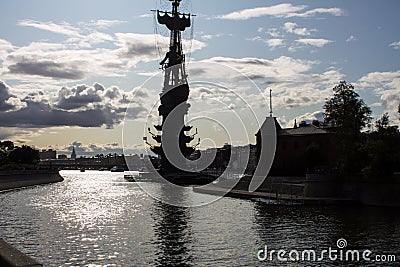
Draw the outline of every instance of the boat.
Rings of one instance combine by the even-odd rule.
[[[85,172],[85,170],[86,169],[82,168],[81,167],[80,172]]]
[[[113,172],[124,172],[125,171],[124,167],[120,166],[113,166],[110,171]]]
[[[154,173],[148,172],[138,172],[136,173],[127,173],[124,175],[124,179],[129,182],[154,182],[158,180],[156,179],[154,179]]]

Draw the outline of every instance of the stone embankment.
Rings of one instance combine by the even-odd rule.
[[[0,191],[8,190],[30,186],[46,184],[54,183],[64,181],[58,171],[52,170],[27,170],[25,171],[0,171]]]

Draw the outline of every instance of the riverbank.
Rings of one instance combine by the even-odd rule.
[[[15,189],[30,186],[46,184],[54,183],[63,181],[63,179],[59,172],[55,170],[19,170],[17,171],[0,171],[0,191]]]
[[[298,203],[310,205],[358,205],[388,207],[400,207],[400,175],[395,175],[381,182],[351,181],[341,181],[332,176],[324,175],[308,175],[305,177],[268,177],[258,189],[254,192],[249,192],[248,187],[252,177],[248,175],[242,178],[236,185],[226,196],[239,198],[250,199],[259,198],[272,200],[284,203]],[[226,189],[219,183],[202,188],[193,188],[194,192],[217,195],[225,195]]]
[[[355,200],[344,198],[333,198],[311,197],[306,197],[301,195],[293,194],[287,194],[275,192],[263,192],[259,191],[251,192],[245,190],[239,189],[233,189],[224,196],[245,199],[260,199],[273,200],[277,203],[286,204],[294,204],[317,205],[343,205],[356,204]],[[207,188],[194,187],[193,190],[194,192],[199,193],[217,195],[223,196],[225,192],[223,188],[216,186],[212,186],[208,185]]]
[[[34,259],[28,256],[10,245],[6,242],[0,238],[0,266],[5,267],[39,267],[44,266],[38,262]]]

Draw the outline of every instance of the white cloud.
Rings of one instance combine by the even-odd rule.
[[[151,14],[146,13],[141,15],[137,16],[140,18],[150,18],[154,16]]]
[[[218,38],[224,36],[224,34],[202,34],[200,37],[201,40],[210,40],[214,38]]]
[[[81,23],[84,25],[91,27],[95,27],[101,29],[106,29],[112,27],[116,25],[118,25],[126,23],[126,21],[116,20],[93,20],[88,23]]]
[[[296,59],[289,57],[283,56],[273,60],[269,60],[260,58],[235,58],[217,57],[204,60],[201,63],[215,63],[213,64],[204,64],[200,70],[193,64],[189,70],[189,76],[193,79],[200,80],[205,77],[210,81],[216,82],[220,84],[224,84],[235,91],[246,91],[239,83],[248,81],[244,74],[255,82],[263,89],[272,87],[274,96],[274,106],[276,109],[302,107],[318,104],[322,106],[327,96],[331,94],[332,88],[334,84],[343,79],[344,75],[335,69],[331,69],[322,73],[316,73],[311,70],[320,62]],[[252,107],[265,108],[265,99],[268,99],[269,94],[269,90],[265,90],[264,94],[247,91],[245,95]],[[231,67],[239,71],[239,72],[228,71]],[[206,95],[205,100],[210,97],[206,92],[202,92]],[[229,66],[225,69],[218,64]]]
[[[298,25],[296,23],[292,22],[286,22],[284,25],[284,29],[289,33],[294,33],[292,34],[307,36],[311,34],[309,30],[306,28],[297,28]]]
[[[369,73],[361,78],[359,80],[361,86],[366,87],[374,86],[377,84],[382,84],[386,85],[388,84],[395,79],[400,77],[400,71],[395,71],[393,72],[373,72]]]
[[[285,42],[285,39],[277,38],[268,39],[266,40],[260,37],[261,36],[257,36],[251,39],[247,39],[249,40],[252,41],[260,41],[266,44],[267,44],[267,46],[273,49],[279,47],[283,46],[285,45],[284,40]]]
[[[13,47],[13,50],[7,53],[7,56],[3,62],[2,79],[13,79],[21,81],[30,82],[34,81],[45,84],[67,81],[78,81],[97,76],[110,77],[114,77],[123,75],[139,62],[147,62],[159,59],[154,42],[155,36],[151,34],[116,33],[114,37],[100,32],[93,32],[88,35],[81,37],[75,37],[67,39],[65,44],[40,42],[35,42],[23,47]],[[192,52],[202,48],[207,44],[197,40],[190,41],[184,40],[183,44],[186,50],[191,45]],[[90,43],[102,42],[109,41],[114,48],[91,48]],[[169,38],[157,34],[158,39],[168,42]],[[82,49],[82,42],[88,42],[87,49]],[[8,47],[12,47],[10,43],[2,42]]]
[[[17,96],[10,93],[11,89],[3,82],[0,81],[0,110],[5,111],[0,113],[0,126],[7,127],[41,128],[67,126],[94,127],[100,127],[104,125],[108,128],[120,123],[124,117],[128,105],[132,99],[132,104],[129,109],[131,118],[138,118],[146,115],[146,109],[143,105],[149,94],[145,91],[136,94],[128,93],[115,86],[106,88],[100,84],[96,83],[92,86],[80,85],[73,87],[63,87],[59,91],[45,94],[41,91],[36,90],[24,95]]]
[[[26,104],[21,101],[16,95],[12,94],[9,86],[4,82],[0,80],[0,111],[3,112],[10,112],[22,108],[26,107]]]
[[[353,35],[351,35],[347,40],[346,38],[346,42],[353,42],[357,41],[357,38]]]
[[[21,144],[25,144],[29,142],[30,142],[32,137],[38,136],[43,133],[43,130],[39,129],[27,128],[16,128],[4,127],[0,127],[0,140],[13,140],[14,143],[19,145]]]
[[[9,42],[3,39],[0,39],[0,61],[4,60],[10,52],[14,50],[14,46]]]
[[[299,74],[295,79],[281,79],[269,85],[273,89],[274,99],[274,105],[276,108],[283,108],[285,109],[299,107],[303,107],[318,104],[322,106],[327,96],[331,95],[333,86],[345,76],[338,71],[333,69],[320,73],[307,72]],[[266,97],[269,92],[266,89]]]
[[[117,40],[116,44],[121,47],[120,54],[121,58],[128,58],[134,61],[135,64],[140,61],[146,62],[158,59],[157,50],[156,52],[154,41],[156,39],[163,43],[169,43],[169,37],[164,36],[160,35],[148,34],[122,33],[116,33]],[[203,48],[207,45],[203,42],[196,40],[188,41],[190,40],[183,40],[182,43],[185,51],[188,51],[190,47],[192,52]]]
[[[392,119],[397,116],[397,109],[400,103],[400,70],[396,71],[390,72],[373,72],[366,75],[359,79],[358,84],[361,90],[373,90],[377,96],[379,96],[383,107],[385,112],[388,112]]]
[[[284,39],[280,39],[276,38],[277,39],[270,39],[265,41],[269,47],[275,48],[276,47],[283,46],[284,44]]]
[[[59,24],[51,22],[43,22],[32,20],[20,20],[19,22],[18,20],[18,25],[22,26],[26,26],[33,27],[39,29],[48,31],[69,36],[79,36],[79,34],[80,29],[72,26],[68,23],[64,22],[61,24]]]
[[[317,8],[301,13],[292,14],[289,16],[298,17],[308,17],[313,16],[317,14],[329,14],[335,16],[342,16],[344,15],[344,11],[342,9],[338,8]]]
[[[307,8],[307,6],[303,5],[295,6],[289,3],[284,3],[273,6],[253,8],[249,9],[245,9],[227,14],[218,16],[218,18],[222,19],[237,20],[245,20],[249,19],[263,16],[286,17],[308,17],[313,16],[317,14],[330,14],[336,16],[342,16],[344,13],[342,9],[338,8],[317,8],[303,12],[303,13],[299,12]]]
[[[394,48],[395,49],[400,49],[400,41],[396,42],[394,42],[389,45],[389,46]]]
[[[108,41],[112,41],[115,39],[110,35],[93,29],[96,28],[104,29],[113,25],[118,24],[123,22],[121,21],[116,21],[100,20],[88,22],[81,22],[77,24],[82,28],[75,27],[70,24],[66,22],[60,23],[59,24],[51,22],[43,22],[31,20],[20,20],[17,25],[24,26],[28,26],[43,30],[49,31],[55,33],[62,34],[68,36],[66,43],[70,45],[76,46],[78,48],[91,48],[93,44],[97,44],[102,43]]]
[[[328,44],[333,42],[332,40],[322,39],[321,39],[304,38],[296,40],[296,42],[307,45],[309,45],[321,48]]]
[[[310,123],[315,120],[322,121],[324,121],[324,112],[321,110],[313,112],[308,112],[299,116],[295,118],[297,123],[299,123],[303,121],[307,122],[305,123]],[[294,126],[294,123],[293,124]]]
[[[276,28],[272,28],[268,29],[267,33],[272,37],[276,38],[280,38],[284,36],[279,32],[280,31]]]
[[[271,60],[259,58],[237,58],[219,57],[215,57],[205,60],[200,61],[203,62],[208,62],[222,64],[236,69],[240,71],[244,74],[250,77],[255,77],[257,76],[278,79],[295,79],[302,73],[307,71],[311,69],[312,65],[316,63],[315,61],[302,60],[289,57],[285,56],[282,56],[275,59]],[[217,70],[209,72],[205,72],[213,77],[216,76],[216,77],[220,76],[225,77]]]
[[[219,16],[219,18],[223,19],[238,20],[244,20],[252,18],[264,16],[268,15],[278,17],[285,17],[289,14],[300,11],[307,7],[303,5],[297,6],[293,6],[292,4],[284,3],[285,4],[274,5],[276,6],[262,7],[254,8],[250,9],[246,9]]]

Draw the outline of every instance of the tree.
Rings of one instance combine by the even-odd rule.
[[[0,141],[0,150],[9,151],[13,149],[14,147],[14,143],[11,141]]]
[[[376,129],[378,134],[382,137],[383,136],[392,136],[397,134],[398,130],[398,126],[390,126],[390,118],[388,113],[384,113],[381,118],[376,121],[375,126]]]
[[[334,93],[333,97],[326,102],[324,106],[325,111],[324,116],[325,123],[337,127],[340,133],[354,137],[359,136],[359,135],[364,127],[368,126],[371,121],[371,110],[354,90],[354,86],[352,84],[348,84],[344,81],[342,81],[333,88]]]
[[[17,147],[12,150],[9,154],[9,160],[14,163],[21,164],[37,164],[40,158],[40,155],[38,150],[36,150],[29,146],[25,145],[21,146],[23,147]]]
[[[365,150],[368,161],[362,171],[363,175],[369,178],[379,178],[382,176],[391,176],[399,165],[400,159],[400,138],[398,128],[399,127],[390,125],[390,119],[388,113],[384,113],[381,118],[376,121],[375,126],[376,130],[370,133],[367,137],[367,141],[365,145]]]
[[[0,164],[3,164],[7,163],[8,159],[8,156],[11,150],[12,151],[14,148],[14,146],[13,142],[9,141],[0,141]]]
[[[364,165],[366,159],[363,155],[362,150],[362,129],[370,124],[371,118],[371,109],[367,106],[354,89],[354,86],[343,81],[333,88],[334,93],[333,97],[327,100],[324,106],[324,116],[325,124],[335,127],[339,138],[338,149],[339,154],[338,163],[338,169],[340,174],[347,175],[359,174]]]

